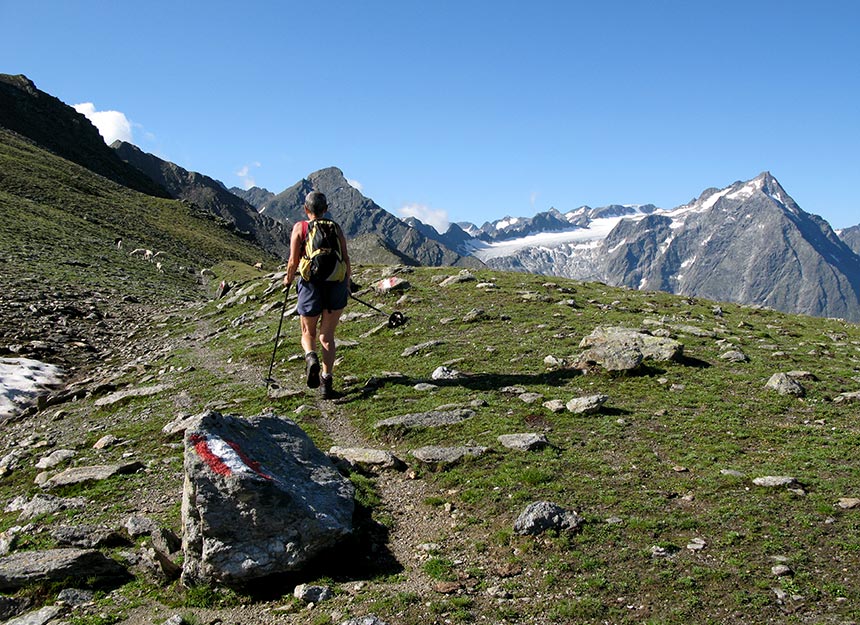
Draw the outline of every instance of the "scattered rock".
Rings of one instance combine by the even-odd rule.
[[[455,409],[448,411],[431,411],[420,413],[412,413],[393,417],[385,419],[376,423],[374,427],[377,429],[394,428],[406,428],[435,427],[453,425],[461,422],[474,416],[475,412],[469,409]]]
[[[73,457],[77,454],[74,450],[66,449],[60,449],[54,451],[48,455],[39,459],[35,465],[36,468],[43,469],[52,468]]]
[[[374,615],[367,615],[367,616],[351,618],[339,624],[341,625],[388,625],[385,621]]]
[[[796,380],[784,373],[777,373],[772,375],[764,387],[777,391],[781,395],[789,395],[801,397],[805,394],[805,389]]]
[[[455,446],[451,447],[437,446],[426,446],[411,451],[410,454],[418,460],[427,464],[438,466],[454,464],[466,457],[479,457],[489,451],[489,448],[478,446]]]
[[[443,344],[443,341],[439,340],[431,340],[426,342],[406,348],[401,354],[401,358],[406,358],[433,348]]]
[[[834,403],[846,403],[844,404],[852,403],[860,401],[860,391],[856,391],[852,392],[845,392],[841,393],[834,399]]]
[[[434,380],[456,380],[461,378],[462,374],[458,371],[441,365],[432,372],[431,377]]]
[[[599,412],[603,405],[608,399],[608,395],[599,394],[595,395],[587,396],[571,399],[566,404],[567,411],[577,414],[587,415]]]
[[[158,530],[158,526],[157,523],[148,517],[140,515],[131,515],[126,521],[124,526],[129,535],[133,538],[141,536],[149,535]]]
[[[365,448],[351,448],[336,446],[332,446],[329,451],[329,455],[336,459],[344,461],[352,467],[358,468],[361,470],[374,472],[380,470],[388,469],[401,470],[405,468],[405,464],[390,451]]]
[[[549,410],[554,413],[561,413],[566,409],[566,405],[564,401],[559,399],[550,400],[542,403],[543,407]]]
[[[5,621],[4,625],[45,625],[61,616],[65,611],[64,606],[54,605],[52,606],[46,606],[18,617]]]
[[[585,521],[574,511],[567,510],[554,503],[546,501],[531,503],[518,517],[513,528],[516,533],[524,535],[538,535],[549,530],[562,531],[577,531]]]
[[[30,520],[43,515],[54,514],[63,510],[83,508],[86,504],[86,500],[81,497],[69,498],[60,498],[52,495],[37,493],[29,502],[23,497],[18,497],[4,509],[8,512],[12,512],[20,510],[19,520],[22,521]]]
[[[61,546],[69,546],[86,549],[94,549],[104,547],[112,547],[130,544],[127,538],[115,530],[105,526],[80,525],[78,526],[62,526],[52,529],[50,533],[51,537]]]
[[[95,405],[100,407],[105,406],[112,405],[131,398],[149,396],[168,390],[170,387],[164,384],[158,384],[151,386],[134,388],[116,392],[101,398],[95,401]]]
[[[317,604],[323,601],[329,600],[333,597],[333,593],[330,587],[305,584],[300,584],[294,588],[294,596],[298,599],[307,603],[312,603]]]
[[[721,354],[719,358],[726,361],[738,363],[746,362],[750,359],[742,351],[736,350],[731,350]]]
[[[860,507],[860,498],[840,498],[837,503],[837,506],[843,509],[854,509]]]
[[[476,277],[467,269],[462,270],[456,275],[447,277],[439,283],[439,286],[444,287],[465,282],[476,281]]]
[[[102,437],[93,445],[93,449],[101,450],[112,446],[116,444],[119,440],[116,436],[109,434]]]
[[[67,588],[60,591],[57,597],[57,600],[60,604],[71,607],[82,607],[93,603],[95,595],[94,591],[74,588]]]
[[[40,551],[30,551],[14,553],[0,559],[0,591],[14,591],[34,582],[61,582],[66,580],[97,579],[104,581],[125,581],[128,577],[127,571],[115,561],[98,551],[70,548],[62,548]]]
[[[524,451],[531,451],[541,449],[549,445],[549,442],[544,434],[530,433],[523,433],[519,434],[515,434],[501,435],[497,438],[504,447]]]
[[[481,321],[487,318],[486,312],[480,308],[475,308],[467,312],[462,319],[464,323],[473,323]]]
[[[374,286],[374,288],[377,293],[382,295],[392,292],[405,291],[411,289],[411,284],[406,280],[397,276],[392,276],[379,281]]]
[[[134,473],[144,468],[143,464],[139,462],[131,462],[131,463],[107,465],[98,465],[79,467],[72,467],[65,470],[61,473],[49,478],[44,485],[45,488],[51,488],[92,481],[101,481],[109,478],[115,475],[125,475]]]

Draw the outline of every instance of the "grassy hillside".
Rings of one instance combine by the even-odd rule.
[[[437,282],[455,270],[420,268],[405,276],[413,286],[399,305],[393,297],[365,296],[386,311],[401,309],[409,318],[403,328],[372,330],[386,320],[353,301],[348,310],[359,314],[342,323],[338,386],[347,393],[341,403],[321,402],[303,386],[297,319],[286,319],[274,374],[280,385],[279,398],[268,397],[264,382],[280,310],[269,308],[284,296],[267,278],[253,278],[236,287],[235,297],[160,316],[123,351],[106,360],[94,375],[120,386],[167,383],[169,392],[98,408],[95,395],[66,406],[60,428],[51,409],[3,430],[6,448],[30,431],[41,432],[53,447],[76,449],[75,464],[110,462],[130,456],[147,464],[148,471],[61,493],[85,496],[91,505],[37,520],[19,541],[19,549],[52,545],[46,530],[57,524],[118,523],[141,510],[178,532],[183,452],[160,432],[178,413],[191,414],[208,407],[243,416],[270,410],[298,421],[324,450],[349,438],[393,451],[409,463],[411,472],[353,477],[366,510],[356,543],[299,581],[320,580],[335,587],[336,597],[309,613],[291,598],[291,584],[262,595],[193,591],[143,578],[97,597],[98,622],[149,623],[178,612],[192,621],[260,622],[261,614],[285,623],[339,623],[339,618],[375,613],[390,624],[459,623],[843,623],[860,617],[860,509],[842,509],[839,500],[860,496],[857,405],[833,402],[841,392],[860,390],[860,329],[853,324],[729,305],[715,311],[712,302],[511,273],[478,271],[478,282],[441,287]],[[582,338],[601,323],[664,330],[685,344],[684,361],[653,364],[640,373],[623,375],[546,367],[545,356],[573,360]],[[546,499],[579,512],[587,521],[581,532],[532,538],[515,535],[511,526],[526,504]],[[477,400],[476,416],[456,426],[383,434],[373,427],[383,418],[450,405],[468,406]],[[493,452],[442,471],[423,467],[408,452],[423,445],[468,445],[490,446]],[[588,416],[552,412],[505,389],[511,385],[561,401],[602,392],[610,398],[600,413]],[[773,372],[810,371],[804,398],[782,396],[764,388]],[[0,501],[38,492],[31,461],[0,482]],[[499,434],[543,432],[553,446],[538,452],[515,452],[499,445]],[[414,389],[442,364],[468,375],[430,391]],[[755,486],[753,478],[765,476],[794,476],[804,491]],[[384,276],[382,267],[363,267],[355,278],[366,285]],[[93,442],[110,432],[124,443],[103,451],[92,450]],[[719,356],[731,348],[743,350],[750,362],[732,364]],[[402,357],[404,349],[433,340],[440,342],[414,356]],[[0,531],[17,524],[17,513],[0,514]],[[485,312],[482,321],[463,321],[477,307]],[[85,610],[73,623],[95,623]],[[775,565],[789,566],[790,575],[774,574]],[[48,452],[32,449],[33,460]],[[221,266],[228,273],[242,266]]]
[[[276,262],[248,242],[229,234],[211,219],[180,202],[152,197],[132,191],[42,149],[0,127],[0,201],[3,217],[0,221],[0,257],[4,286],[19,285],[36,278],[46,286],[61,288],[73,283],[83,289],[102,289],[119,294],[157,300],[199,297],[196,287],[199,270],[221,260],[234,259],[252,264],[259,261]],[[162,262],[162,270],[158,271],[155,264],[143,261],[141,255],[129,256],[136,247],[162,253],[157,260]],[[117,239],[122,239],[121,250],[114,244]]]

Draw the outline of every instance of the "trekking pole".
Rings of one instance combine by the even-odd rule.
[[[287,300],[290,288],[291,285],[287,285],[283,304],[278,326],[273,349],[272,355],[267,377],[265,379],[267,390],[274,381],[271,377],[277,348],[283,320],[287,304]]]
[[[388,317],[388,328],[395,328],[405,324],[406,318],[401,312],[397,311],[390,314],[386,313],[380,309],[350,293],[349,292],[349,297],[383,315]]]

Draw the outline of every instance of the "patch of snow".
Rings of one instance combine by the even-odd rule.
[[[627,239],[623,239],[623,240],[608,250],[607,251],[608,254],[611,254],[623,246],[627,244]]]
[[[692,257],[687,259],[681,263],[680,267],[682,268],[686,268],[693,264],[697,259],[697,258],[698,257],[694,256]]]
[[[498,229],[503,229],[520,222],[520,218],[514,217],[508,217],[498,222],[495,226]]]
[[[62,372],[57,366],[31,359],[23,358],[0,358],[0,420],[12,418],[33,402],[39,395],[43,394],[52,387],[60,384]]]
[[[665,254],[671,244],[674,240],[674,235],[670,235],[667,239],[662,242],[659,247],[660,254]]]

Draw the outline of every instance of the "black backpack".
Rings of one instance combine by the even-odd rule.
[[[304,280],[315,283],[328,282],[339,282],[344,280],[346,275],[346,265],[343,259],[338,226],[334,221],[324,218],[320,218],[304,223],[304,252],[298,268],[299,273]]]

